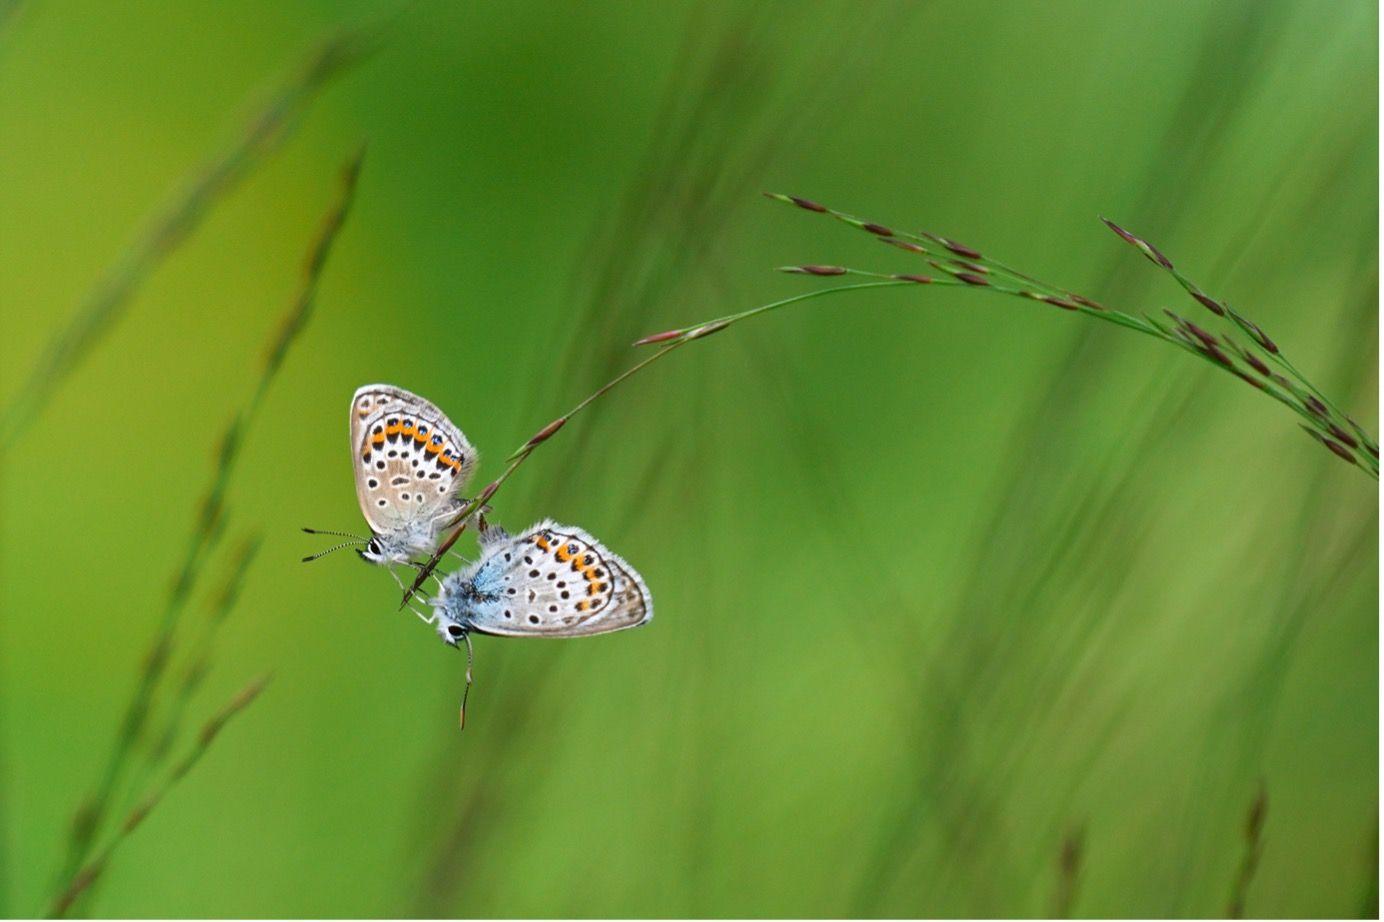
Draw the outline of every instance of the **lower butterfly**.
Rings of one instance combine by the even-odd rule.
[[[648,624],[653,615],[652,597],[639,573],[583,529],[545,520],[514,536],[493,525],[480,532],[480,560],[441,579],[438,593],[431,600],[432,616],[422,616],[435,626],[443,640],[453,646],[464,641],[468,651],[466,693],[471,685],[471,633],[516,637],[566,638],[592,636]],[[459,717],[464,728],[466,701],[464,693]]]

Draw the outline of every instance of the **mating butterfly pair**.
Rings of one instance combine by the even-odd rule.
[[[572,637],[596,635],[648,623],[653,614],[651,597],[639,573],[583,529],[544,520],[513,537],[497,526],[482,526],[479,533],[480,559],[438,581],[438,592],[429,599],[433,614],[415,613],[436,627],[443,640],[454,647],[472,632],[517,637]],[[358,388],[351,402],[350,433],[357,499],[372,534],[323,551],[307,561],[358,542],[363,560],[392,569],[394,565],[414,566],[413,557],[432,555],[445,529],[455,525],[467,502],[461,496],[477,466],[478,454],[462,433],[434,404],[401,388],[377,384]]]

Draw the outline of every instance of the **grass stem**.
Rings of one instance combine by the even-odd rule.
[[[267,352],[253,396],[231,422],[224,435],[207,492],[163,612],[155,639],[128,704],[94,792],[87,798],[75,816],[59,880],[69,880],[85,862],[105,820],[126,771],[135,746],[145,733],[154,698],[161,686],[175,643],[177,626],[208,555],[220,535],[223,522],[225,497],[237,467],[244,438],[291,347],[297,340],[313,312],[317,289],[328,256],[351,208],[364,154],[363,148],[352,157],[343,170],[339,192],[310,247],[300,288]]]
[[[113,854],[182,779],[200,762],[224,727],[253,703],[268,684],[270,677],[265,676],[251,682],[239,692],[203,726],[191,750],[173,767],[165,781],[147,794],[126,817],[114,836],[94,857],[73,872],[48,910],[47,918],[65,917],[78,899],[96,882],[109,866]]]

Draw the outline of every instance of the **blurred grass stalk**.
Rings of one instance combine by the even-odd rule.
[[[1079,826],[1070,830],[1063,840],[1057,865],[1058,883],[1053,903],[1052,917],[1058,919],[1070,918],[1077,898],[1085,846],[1085,830]]]
[[[249,683],[203,726],[191,750],[173,767],[165,781],[147,794],[127,816],[117,832],[98,854],[74,872],[49,909],[48,918],[60,918],[66,916],[76,902],[100,877],[107,868],[115,851],[162,801],[176,784],[200,762],[224,727],[253,703],[268,684],[271,677],[266,675]]]
[[[1107,307],[1088,298],[1035,279],[958,242],[927,232],[911,233],[855,217],[802,197],[766,192],[768,198],[811,212],[827,215],[874,236],[879,241],[926,258],[929,266],[958,283],[1049,304],[1064,310],[1081,313],[1149,335],[1191,353],[1274,398],[1306,421],[1301,427],[1335,455],[1379,480],[1379,446],[1355,420],[1341,411],[1285,357],[1281,349],[1261,328],[1230,306],[1206,294],[1153,245],[1106,219],[1101,219],[1114,233],[1172,276],[1191,297],[1217,317],[1230,320],[1253,346],[1247,347],[1226,333],[1218,336],[1168,309],[1171,325],[1147,315],[1140,316]],[[947,279],[914,274],[884,274],[827,265],[785,266],[786,272],[816,276],[862,275],[931,285]],[[1276,364],[1285,374],[1272,370],[1268,364]],[[658,341],[652,336],[639,343]]]
[[[1268,806],[1267,790],[1261,780],[1259,789],[1247,812],[1244,830],[1244,849],[1226,911],[1227,917],[1233,919],[1244,918],[1247,893],[1258,869],[1263,849],[1263,832]]]
[[[228,563],[223,581],[210,600],[204,632],[198,645],[183,672],[164,724],[148,753],[148,763],[155,767],[164,760],[176,742],[192,699],[210,670],[215,641],[218,633],[235,608],[242,590],[245,578],[255,561],[262,543],[262,535],[256,534],[244,539]]]
[[[100,783],[75,816],[71,836],[59,880],[68,881],[84,863],[110,809],[112,800],[129,765],[131,754],[147,728],[152,705],[164,678],[175,643],[177,625],[211,548],[219,537],[224,523],[225,496],[237,466],[246,432],[256,416],[287,355],[312,316],[318,285],[329,254],[351,209],[364,154],[363,146],[347,163],[342,172],[340,189],[308,251],[299,290],[266,352],[257,385],[248,403],[234,416],[221,441],[216,464],[194,530],[163,613],[158,632],[105,763]]]
[[[10,445],[41,412],[63,381],[74,372],[90,351],[121,317],[141,285],[191,234],[223,198],[231,192],[292,135],[302,115],[331,82],[370,56],[382,44],[384,31],[392,19],[370,25],[344,29],[323,42],[305,57],[267,102],[243,127],[229,145],[182,183],[182,189],[171,196],[170,204],[111,266],[65,327],[50,341],[34,368],[0,410],[0,445]]]

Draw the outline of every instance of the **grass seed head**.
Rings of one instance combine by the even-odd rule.
[[[730,325],[731,320],[721,320],[697,328],[689,332],[686,337],[689,341],[702,338],[721,331]]]
[[[1147,258],[1164,269],[1171,271],[1174,267],[1170,260],[1151,244],[1106,218],[1102,217],[1102,222],[1122,239],[1139,249]]]
[[[934,241],[947,249],[954,254],[968,259],[977,260],[985,259],[983,254],[976,250],[957,241],[928,232],[923,230],[922,236]]]
[[[1279,353],[1279,348],[1256,324],[1231,309],[1227,308],[1229,314],[1247,333],[1253,337],[1260,347],[1275,355]]]
[[[817,276],[837,276],[847,274],[848,269],[839,266],[810,264],[808,265],[790,266],[782,267],[780,271],[795,274],[803,274]]]
[[[1199,291],[1195,290],[1190,292],[1192,297],[1217,316],[1225,316],[1225,309],[1220,303]]]
[[[795,196],[789,196],[788,200],[792,203],[803,209],[819,213],[825,213],[828,209],[824,206],[818,203],[808,199]]]
[[[1204,344],[1209,347],[1217,347],[1220,342],[1216,336],[1207,331],[1190,321],[1184,320],[1182,321],[1184,328]]]
[[[567,417],[559,417],[545,426],[527,441],[526,446],[535,446],[545,441],[562,428],[567,421]]]
[[[1233,361],[1216,345],[1209,343],[1202,343],[1202,351],[1219,364],[1227,368],[1234,369]]]
[[[684,331],[679,329],[675,329],[653,334],[642,338],[634,342],[632,346],[639,346],[668,341],[682,336]]]
[[[1323,437],[1321,442],[1330,450],[1339,457],[1353,465],[1356,463],[1355,456],[1343,445],[1332,439]]]
[[[927,254],[929,251],[921,245],[911,241],[905,240],[895,237],[879,237],[880,241],[910,252],[920,254]]]
[[[1352,449],[1359,449],[1359,443],[1353,436],[1345,431],[1333,422],[1328,428],[1334,438],[1343,443]]]
[[[1258,357],[1247,351],[1241,353],[1246,362],[1258,373],[1266,377],[1271,376],[1271,370]]]

